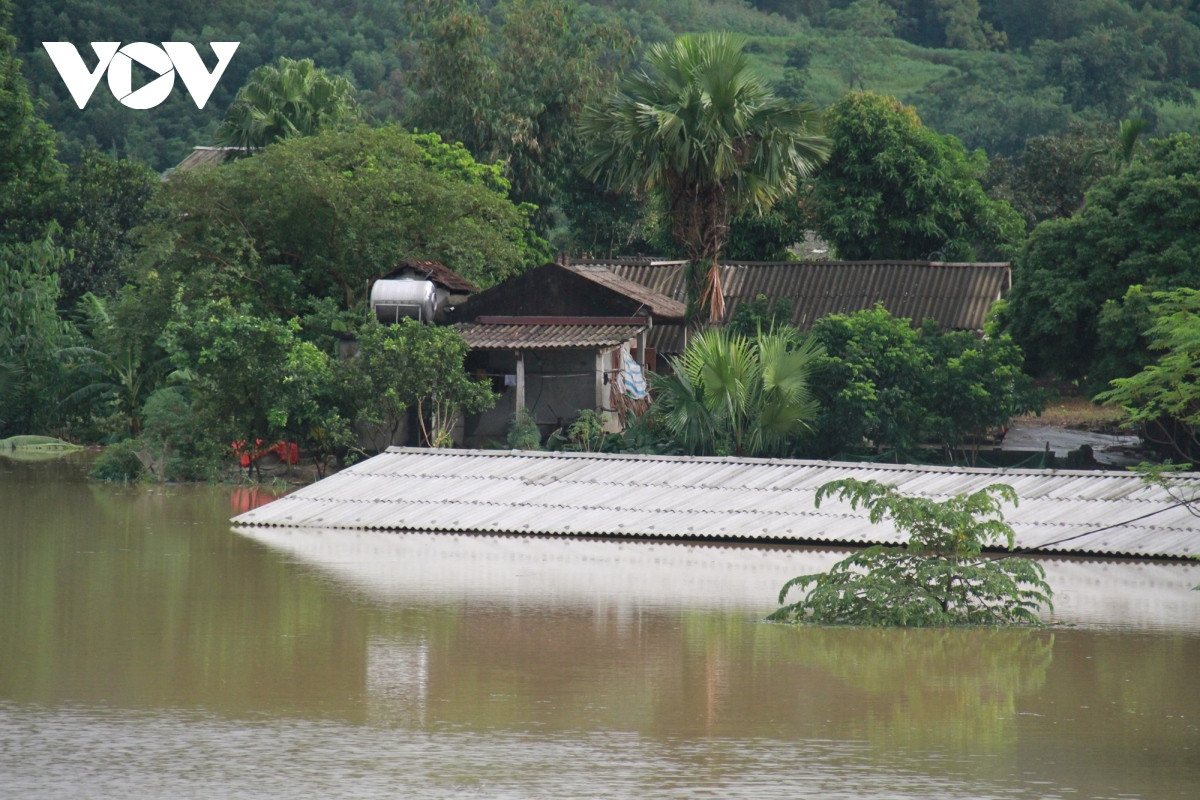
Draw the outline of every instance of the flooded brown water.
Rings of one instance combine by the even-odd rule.
[[[0,460],[0,798],[804,798],[1192,798],[1200,796],[1200,619],[1200,565],[1072,561],[1047,562],[1061,626],[1039,631],[896,631],[789,627],[761,623],[782,581],[840,557],[823,551],[582,540],[230,529],[228,517],[260,499],[227,487],[113,487],[87,484],[82,458],[31,464]]]

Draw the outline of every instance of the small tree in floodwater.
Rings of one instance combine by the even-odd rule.
[[[997,483],[970,494],[962,493],[943,501],[905,495],[880,482],[845,479],[824,484],[817,492],[816,505],[831,494],[849,500],[852,508],[866,507],[872,524],[889,517],[900,532],[910,536],[903,547],[873,546],[836,563],[828,572],[796,577],[784,584],[779,595],[780,607],[768,620],[804,623],[919,627],[961,625],[1039,624],[1038,610],[1044,605],[1052,609],[1050,588],[1041,565],[1031,560],[1006,556],[991,558],[982,555],[982,547],[1002,542],[1011,550],[1014,545],[1013,528],[1003,521],[1000,501],[1017,502],[1013,487]],[[808,592],[799,602],[783,605],[792,589]]]

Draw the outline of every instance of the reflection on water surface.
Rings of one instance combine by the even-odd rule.
[[[1195,565],[1049,561],[1060,617],[1077,625],[1042,631],[898,631],[787,627],[760,623],[783,579],[830,564],[840,554],[817,551],[521,538],[229,530],[229,488],[91,486],[77,461],[15,466],[0,459],[0,600],[0,643],[0,796],[30,798],[721,797],[1192,797],[1200,779],[1200,695],[1193,686],[1200,654],[1200,577]]]

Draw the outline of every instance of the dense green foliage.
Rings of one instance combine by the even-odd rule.
[[[1200,290],[1179,287],[1173,291],[1152,293],[1149,309],[1152,325],[1145,331],[1154,360],[1140,372],[1129,377],[1113,379],[1109,390],[1097,395],[1098,401],[1123,408],[1126,423],[1137,427],[1145,438],[1164,450],[1169,457],[1194,462],[1200,459]]]
[[[479,285],[487,286],[547,257],[545,246],[531,234],[526,217],[505,197],[500,179],[462,163],[465,151],[439,141],[436,136],[413,136],[394,127],[364,128],[281,141],[256,155],[213,169],[198,169],[170,180],[163,198],[174,219],[168,251],[161,254],[157,268],[183,292],[183,300],[227,296],[254,303],[255,307],[288,317],[310,312],[314,298],[335,298],[343,309],[363,308],[367,281],[389,272],[401,260],[414,258],[438,260]]]
[[[1050,371],[1069,379],[1086,379],[1099,388],[1115,377],[1125,377],[1139,370],[1147,361],[1145,345],[1136,335],[1146,328],[1144,315],[1136,307],[1122,301],[1131,286],[1140,285],[1153,292],[1200,284],[1200,146],[1200,139],[1181,134],[1148,143],[1142,155],[1119,172],[1102,179],[1086,194],[1086,205],[1073,217],[1047,221],[1036,227],[1014,266],[1014,283],[1005,317],[1008,329],[1024,350],[1034,371]]]
[[[938,443],[949,454],[987,436],[989,431],[1003,425],[1014,415],[1040,408],[1040,396],[1022,370],[1022,355],[1009,336],[993,331],[984,339],[967,332],[945,332],[930,324],[916,331],[907,319],[894,317],[882,308],[845,315],[833,315],[818,321],[810,334],[825,352],[814,364],[813,384],[821,409],[813,439],[807,445],[812,455],[827,457],[869,446],[891,453],[896,460],[914,457],[921,443]]]
[[[814,108],[778,97],[750,65],[743,38],[719,33],[677,38],[673,43],[652,46],[646,57],[648,67],[625,76],[617,93],[582,116],[581,129],[589,141],[590,153],[583,172],[612,189],[658,194],[666,207],[673,237],[683,246],[688,256],[687,306],[690,320],[721,320],[725,306],[718,262],[723,250],[731,219],[750,208],[761,214],[827,157],[827,142],[818,130]]]
[[[652,375],[652,385],[658,394],[654,412],[676,447],[689,454],[714,455],[763,456],[785,455],[795,435],[810,428],[818,409],[809,383],[813,364],[822,352],[809,341],[801,342],[790,332],[762,333],[752,339],[724,328],[708,328],[691,338],[681,359],[672,361],[672,375]]]
[[[589,182],[582,182],[577,174],[585,148],[574,127],[586,103],[596,100],[617,71],[627,65],[632,55],[633,38],[617,21],[598,21],[578,12],[577,3],[560,0],[510,0],[498,4],[491,16],[499,22],[493,26],[483,13],[453,0],[449,2],[418,4],[417,25],[420,59],[412,78],[418,96],[410,122],[421,130],[435,131],[450,141],[463,143],[479,160],[504,163],[515,201],[536,205],[535,219],[539,232],[545,235],[564,214],[574,228],[586,227],[595,205],[613,205]]]
[[[424,325],[411,318],[394,325],[366,324],[356,334],[361,349],[353,367],[362,380],[355,387],[355,394],[363,398],[358,418],[369,423],[384,425],[394,434],[411,408],[420,430],[419,442],[426,447],[450,446],[452,429],[462,415],[484,411],[495,403],[495,398],[487,384],[471,381],[463,368],[468,346],[458,333],[449,328]]]
[[[828,572],[799,576],[785,583],[779,594],[780,607],[769,620],[821,624],[922,627],[960,625],[1038,625],[1038,609],[1049,607],[1052,593],[1039,563],[1027,559],[984,556],[983,547],[999,545],[1013,548],[1013,530],[1003,519],[1002,501],[1016,505],[1016,495],[1010,486],[997,483],[975,492],[959,494],[944,500],[908,496],[879,482],[846,479],[825,484],[817,492],[815,505],[832,496],[848,501],[851,508],[866,507],[873,525],[890,519],[897,532],[908,536],[904,547],[873,546],[859,551],[834,565]],[[784,605],[792,589],[806,593],[799,601]]]
[[[1117,0],[759,0],[599,0],[577,3],[422,0],[406,4],[320,0],[163,4],[149,0],[122,3],[119,10],[98,0],[63,0],[57,3],[17,3],[13,28],[28,66],[33,96],[47,103],[47,120],[65,135],[71,160],[89,142],[114,155],[139,157],[161,170],[179,161],[193,144],[208,144],[222,113],[253,69],[284,58],[312,58],[317,66],[354,82],[361,106],[370,118],[415,124],[437,100],[420,76],[431,73],[448,83],[444,94],[486,124],[490,141],[517,159],[554,160],[557,147],[537,149],[551,127],[544,123],[582,96],[574,90],[595,71],[598,86],[630,41],[657,42],[691,31],[730,30],[747,34],[772,77],[820,105],[830,104],[850,88],[864,88],[898,96],[934,126],[992,154],[1018,155],[1026,137],[1060,132],[1070,120],[1101,120],[1136,114],[1154,121],[1156,136],[1193,126],[1198,114],[1189,97],[1200,79],[1200,18],[1188,3]],[[193,41],[207,59],[206,42],[218,39],[242,42],[203,112],[177,91],[152,116],[123,109],[101,86],[83,113],[72,103],[40,43],[44,41],[113,41],[124,36],[150,41]],[[493,161],[497,153],[469,147],[481,158]]]
[[[32,200],[36,200],[53,188],[60,176],[60,167],[55,156],[54,131],[36,116],[22,72],[22,65],[16,49],[16,41],[8,32],[10,9],[9,0],[0,0],[0,243],[14,236],[34,236],[42,231],[31,225]]]
[[[1009,326],[1038,369],[1099,382],[1134,374],[1156,358],[1147,348],[1153,292],[1196,284],[1191,138],[1149,139],[1196,125],[1193,92],[1200,80],[1200,17],[1188,5],[1163,1],[1135,7],[1125,0],[671,0],[487,0],[226,2],[214,5],[68,0],[53,4],[0,2],[0,434],[34,432],[92,441],[130,435],[145,470],[156,477],[210,474],[209,442],[294,435],[316,452],[344,452],[349,426],[368,419],[351,386],[365,378],[334,358],[337,342],[360,326],[368,283],[404,259],[435,258],[485,288],[549,257],[551,245],[602,254],[652,252],[692,258],[692,306],[698,306],[717,254],[750,260],[780,258],[814,226],[846,257],[999,258],[1015,250],[1025,227],[1039,226],[1017,265]],[[894,329],[882,319],[870,324],[828,323],[816,434],[770,445],[773,452],[830,454],[867,445],[911,455],[919,441],[956,449],[1030,403],[1012,340]],[[71,41],[89,61],[89,42],[122,38],[193,42],[211,66],[210,40],[242,42],[205,109],[196,109],[181,86],[159,108],[141,112],[117,104],[102,79],[85,111],[73,103],[40,42]],[[623,136],[578,127],[583,109],[611,95],[621,74],[626,89],[657,80],[680,91]],[[245,334],[244,367],[269,359],[285,384],[262,392],[263,409],[223,409],[215,388],[236,378],[201,358]],[[228,164],[157,176],[199,144],[212,144],[223,116],[231,140],[258,151]],[[836,157],[822,173],[796,180],[820,154],[812,116],[796,113],[798,100],[828,107]],[[722,41],[746,43],[713,62],[720,81],[697,70],[701,31],[734,31]],[[778,322],[778,310],[748,306],[738,325],[749,339]],[[620,160],[592,162],[594,182],[579,174],[586,149],[631,144]],[[782,118],[801,119],[806,140],[780,135]],[[184,420],[187,430],[150,426],[150,418]],[[739,434],[721,434],[729,452],[745,450]]]
[[[1023,234],[1022,222],[1009,205],[986,198],[980,182],[988,166],[982,153],[968,154],[955,137],[941,136],[922,125],[914,110],[892,98],[856,91],[845,96],[826,113],[826,130],[833,144],[828,163],[812,178],[805,204],[813,226],[835,249],[839,259],[902,259],[948,261],[1003,260],[1013,253]]]
[[[124,282],[126,272],[135,263],[141,251],[138,237],[142,227],[159,220],[161,215],[156,202],[160,179],[144,164],[135,160],[118,160],[94,150],[88,150],[68,168],[65,178],[45,199],[44,215],[53,217],[64,230],[58,241],[69,253],[59,272],[60,295],[59,304],[60,309],[71,309],[89,292],[104,296],[114,294]]]
[[[206,428],[224,441],[248,448],[280,441],[294,442],[318,459],[347,449],[353,442],[347,397],[339,391],[338,371],[345,369],[340,362],[299,336],[299,320],[285,322],[257,314],[247,306],[235,307],[227,298],[198,307],[193,318],[175,320],[169,329],[175,366],[187,381]]]
[[[164,381],[169,368],[169,356],[158,343],[162,321],[146,317],[154,310],[143,303],[127,286],[113,301],[91,294],[85,295],[80,305],[83,317],[80,326],[85,335],[85,343],[60,349],[56,356],[67,369],[71,385],[79,387],[61,400],[68,407],[76,406],[97,419],[106,421],[104,433],[136,435],[142,430],[139,415],[150,394]]]
[[[56,350],[69,341],[68,328],[59,318],[55,308],[58,292],[55,272],[67,255],[48,238],[42,241],[25,244],[0,244],[0,351],[0,437],[36,430],[47,430],[53,419],[55,392],[62,375],[55,358]]]

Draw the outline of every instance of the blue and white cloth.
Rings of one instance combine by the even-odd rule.
[[[622,348],[620,379],[622,392],[627,396],[633,399],[640,399],[647,396],[647,385],[645,376],[641,367],[632,356],[627,348]]]

